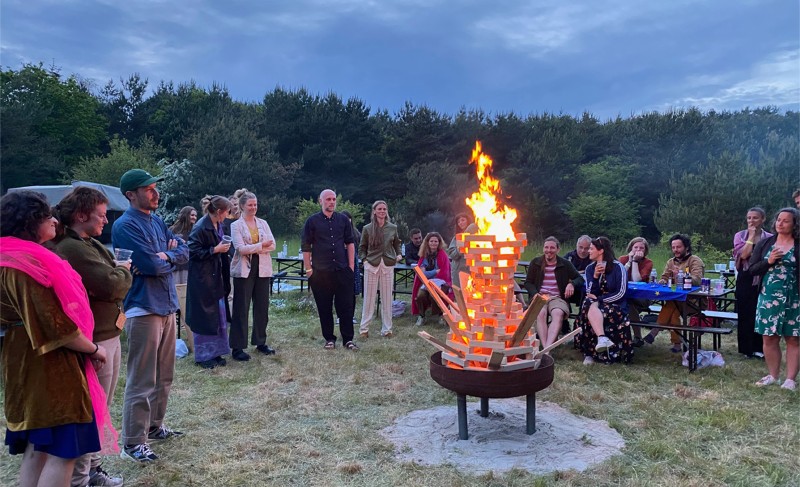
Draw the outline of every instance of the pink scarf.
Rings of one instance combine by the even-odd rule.
[[[45,288],[52,288],[60,302],[62,309],[88,339],[93,340],[94,320],[87,294],[80,276],[67,262],[43,246],[33,242],[13,237],[1,237],[0,242],[0,266],[16,269],[28,275]],[[84,367],[101,445],[101,454],[118,453],[117,432],[113,427],[107,405],[107,397],[99,381],[89,355],[85,355]]]

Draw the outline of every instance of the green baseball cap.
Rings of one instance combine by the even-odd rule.
[[[120,180],[120,191],[124,194],[128,191],[133,191],[140,187],[148,186],[156,182],[160,182],[165,179],[162,177],[155,177],[148,173],[148,172],[141,169],[132,169],[123,174]]]

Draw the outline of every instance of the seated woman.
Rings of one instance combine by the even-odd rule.
[[[627,249],[627,254],[620,257],[619,262],[624,265],[627,272],[627,278],[629,282],[647,282],[653,267],[653,261],[647,258],[649,251],[649,243],[642,237],[635,237],[629,243]],[[627,299],[628,307],[628,317],[631,322],[640,322],[640,312],[648,310],[650,302],[645,299]],[[645,343],[642,338],[641,331],[641,327],[635,326],[632,331],[634,336],[633,347],[641,347]]]
[[[630,328],[627,316],[627,303],[624,297],[627,285],[627,277],[624,266],[615,259],[611,242],[607,237],[599,237],[591,241],[589,255],[592,262],[586,269],[586,296],[575,324],[583,330],[574,338],[585,358],[583,364],[588,365],[598,361],[606,363],[621,362],[630,363],[633,357]]]
[[[450,263],[448,256],[442,247],[442,236],[437,232],[430,232],[424,238],[419,251],[420,258],[418,264],[423,270],[427,279],[433,279],[439,285],[446,284],[448,288],[452,286]],[[415,276],[412,291],[412,314],[417,315],[416,326],[422,326],[424,322],[425,311],[430,307],[432,315],[442,315],[442,311],[429,293],[434,292],[423,288],[421,280]]]
[[[80,276],[68,263],[42,245],[56,236],[56,223],[44,194],[31,191],[7,193],[0,201],[0,328],[4,336],[1,353],[6,427],[5,443],[12,455],[23,454],[17,485],[69,485],[76,458],[95,451],[118,452],[116,433],[112,426],[105,395],[95,372],[106,366],[107,354],[103,346],[93,342],[94,320],[88,296]]]

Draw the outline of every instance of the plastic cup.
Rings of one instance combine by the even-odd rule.
[[[224,235],[222,238],[222,242],[224,243],[231,244],[232,242],[232,237],[227,235]]]
[[[715,293],[722,293],[724,290],[724,280],[722,279],[714,279],[712,282],[713,289]]]
[[[120,248],[114,248],[115,261],[122,263],[129,261],[131,258],[133,251],[131,250]]]
[[[730,271],[734,271],[735,270],[735,266],[736,264],[734,260],[730,260],[728,266]]]
[[[720,272],[724,271],[725,269],[725,264],[714,264],[715,268],[715,271]]]

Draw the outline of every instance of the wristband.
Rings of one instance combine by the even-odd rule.
[[[748,241],[747,239],[746,244],[754,245],[754,242],[753,242],[749,240]]]
[[[94,343],[96,347],[94,351],[88,354],[90,357],[96,354],[99,350],[99,345],[96,343]]]

